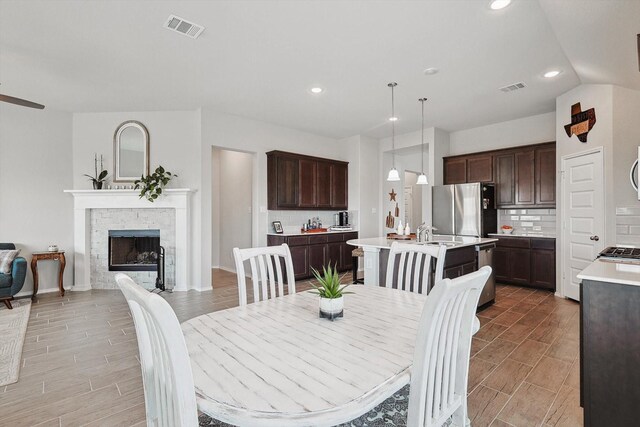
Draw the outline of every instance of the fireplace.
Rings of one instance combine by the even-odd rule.
[[[160,235],[160,229],[148,229],[144,230],[108,230],[108,267],[109,271],[158,271],[159,260],[161,256]]]

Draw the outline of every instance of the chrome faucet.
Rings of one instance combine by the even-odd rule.
[[[438,229],[432,226],[426,225],[426,223],[422,223],[417,229],[416,232],[417,238],[417,242],[420,243],[431,241],[433,237],[433,231],[437,230]]]

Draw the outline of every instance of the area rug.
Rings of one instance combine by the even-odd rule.
[[[358,418],[337,427],[405,427],[407,424],[407,417],[410,385],[407,385],[372,410]],[[211,418],[204,414],[199,416],[199,427],[233,427],[230,425]],[[443,425],[447,426],[450,424],[450,420]]]
[[[21,366],[22,352],[32,302],[28,299],[11,301],[14,309],[10,310],[5,307],[0,308],[0,386],[4,386],[18,381],[20,366]]]

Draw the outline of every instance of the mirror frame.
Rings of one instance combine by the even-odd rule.
[[[131,177],[120,176],[119,165],[119,156],[120,134],[126,129],[130,127],[135,127],[143,133],[145,141],[144,142],[144,159],[143,174],[148,177],[149,173],[149,133],[147,129],[141,122],[133,120],[122,122],[119,126],[118,126],[114,134],[114,173],[112,182],[117,183],[121,183],[132,182],[139,179],[141,176]]]

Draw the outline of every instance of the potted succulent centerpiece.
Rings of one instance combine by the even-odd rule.
[[[317,270],[312,268],[313,273],[318,282],[318,286],[312,283],[310,284],[315,288],[309,291],[320,295],[319,310],[319,316],[322,318],[327,318],[332,320],[338,317],[343,317],[344,301],[343,295],[350,293],[344,290],[350,285],[340,285],[340,279],[336,266],[323,267],[323,271],[322,276]]]

